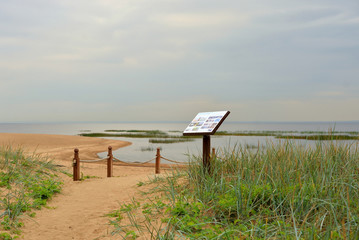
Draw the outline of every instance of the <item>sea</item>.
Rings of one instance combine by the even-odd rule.
[[[26,133],[47,134],[78,135],[82,133],[97,132],[102,133],[106,130],[159,130],[174,134],[181,135],[190,122],[61,122],[59,123],[0,123],[0,132],[5,133]],[[158,144],[150,143],[148,138],[141,138],[111,137],[110,139],[129,141],[132,145],[119,149],[113,152],[114,156],[119,159],[126,162],[146,162],[154,158],[156,153],[156,148],[161,148],[161,155],[166,158],[178,162],[184,162],[188,161],[190,156],[201,156],[202,152],[202,139],[198,138],[191,142],[186,142],[166,144]],[[333,130],[342,132],[359,131],[359,121],[343,122],[225,122],[220,127],[218,131],[317,131],[329,131]],[[243,145],[254,148],[259,145],[264,145],[269,142],[275,143],[279,141],[284,141],[274,137],[254,136],[217,136],[211,136],[211,147],[217,149],[234,147],[239,145]],[[294,140],[301,144],[315,144],[314,141],[302,140]],[[98,154],[101,159],[107,156],[107,147],[103,152]],[[345,140],[350,143],[359,141],[354,140],[350,141]]]

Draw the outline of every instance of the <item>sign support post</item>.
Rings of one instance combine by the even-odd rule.
[[[205,172],[211,173],[210,152],[211,147],[210,136],[214,134],[226,118],[230,113],[229,111],[220,111],[216,112],[206,112],[198,113],[196,116],[183,133],[184,136],[188,136],[203,135],[203,167]]]
[[[210,135],[203,135],[203,164],[204,170],[208,172],[209,173],[211,172],[210,159],[210,148],[211,150],[210,143]]]

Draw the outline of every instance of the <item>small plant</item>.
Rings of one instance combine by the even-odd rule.
[[[52,179],[44,179],[39,182],[35,185],[36,184],[32,185],[27,189],[30,191],[29,196],[31,196],[33,200],[33,203],[32,207],[37,208],[41,208],[41,206],[46,205],[47,200],[51,198],[55,193],[59,193],[61,191],[61,187],[62,183],[54,180]]]
[[[145,185],[145,183],[141,181],[137,183],[137,186],[140,187]]]
[[[87,179],[97,178],[101,178],[97,176],[84,175],[81,171],[81,176],[80,181],[83,181]]]
[[[11,240],[19,238],[17,237],[19,236],[15,236],[13,237],[8,233],[0,233],[0,240]]]
[[[124,238],[127,239],[136,239],[138,237],[135,231],[131,230],[127,232],[126,233],[126,234]]]
[[[56,166],[52,164],[49,160],[39,155],[34,154],[30,156],[24,154],[21,149],[13,149],[9,147],[0,147],[0,188],[4,188],[7,190],[1,192],[0,205],[0,210],[3,212],[1,216],[1,226],[3,230],[9,231],[9,233],[3,233],[1,237],[4,239],[13,239],[11,235],[21,233],[20,229],[23,225],[20,218],[25,212],[31,217],[35,216],[35,213],[31,213],[31,209],[36,208],[40,208],[45,205],[48,200],[55,194],[61,191],[62,182],[56,174],[58,170]]]
[[[124,204],[121,206],[121,210],[120,211],[125,213],[126,212],[130,212],[140,207],[140,203],[136,201],[133,199],[132,203]]]
[[[108,214],[105,215],[111,218],[116,218],[114,219],[118,222],[120,222],[123,218],[121,214],[121,211],[119,210],[115,210],[113,211]]]

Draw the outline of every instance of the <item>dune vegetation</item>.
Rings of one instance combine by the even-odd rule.
[[[203,170],[201,156],[190,156],[190,166],[185,170],[176,170],[164,177],[156,177],[147,182],[138,184],[140,190],[144,189],[144,197],[125,204],[109,214],[110,222],[114,227],[113,233],[126,238],[135,238],[139,236],[146,236],[152,239],[359,239],[359,152],[358,143],[342,143],[334,141],[317,141],[315,146],[288,140],[277,144],[269,143],[256,149],[249,149],[241,145],[217,150],[216,156],[212,156],[210,172]]]
[[[57,174],[59,171],[57,166],[52,163],[49,159],[40,155],[34,154],[30,156],[24,154],[23,150],[20,147],[15,149],[9,146],[1,146],[0,150],[0,220],[1,224],[0,239],[12,239],[21,234],[21,227],[24,225],[22,219],[35,216],[34,209],[41,209],[54,194],[61,191],[62,183]]]

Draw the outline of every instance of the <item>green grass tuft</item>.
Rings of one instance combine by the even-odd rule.
[[[57,174],[59,171],[56,165],[52,164],[52,162],[42,156],[34,154],[31,156],[25,155],[21,149],[16,149],[2,146],[4,147],[0,147],[0,183],[1,193],[0,208],[1,212],[0,219],[2,229],[9,232],[2,235],[4,236],[21,234],[20,228],[24,225],[21,221],[21,215],[26,214],[33,218],[34,214],[31,209],[40,209],[55,194],[61,191],[62,182],[61,181]]]

